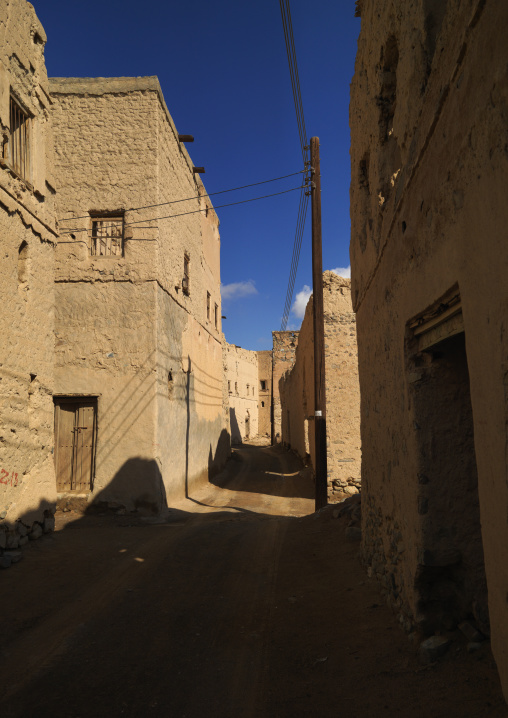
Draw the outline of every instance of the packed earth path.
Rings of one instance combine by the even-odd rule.
[[[312,480],[295,455],[273,446],[245,445],[235,449],[224,471],[210,484],[158,518],[121,513],[83,515],[73,512],[58,515],[56,532],[24,547],[24,560],[2,575],[2,605],[0,659],[0,704],[2,717],[102,718],[158,716],[184,718],[292,718],[300,716],[357,718],[504,717],[508,715],[488,643],[468,654],[465,638],[456,634],[448,653],[430,666],[419,663],[416,644],[410,642],[381,596],[378,584],[368,578],[358,559],[359,544],[353,531],[346,532],[358,515],[358,497],[313,514]]]

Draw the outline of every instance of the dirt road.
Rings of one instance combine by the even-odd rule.
[[[313,515],[312,489],[292,454],[268,447],[243,446],[214,484],[172,510],[162,523],[129,516],[59,516],[59,531],[26,547],[24,560],[1,575],[3,609],[0,627],[0,710],[2,717],[113,718],[117,716],[181,718],[280,718],[306,716],[357,718],[440,718],[508,715],[488,645],[470,655],[459,637],[439,664],[424,668],[418,663],[415,650],[380,597],[377,585],[367,579],[357,560],[358,544],[345,540],[346,519],[333,518],[333,507]]]

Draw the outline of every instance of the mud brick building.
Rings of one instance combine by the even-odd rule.
[[[163,510],[172,497],[188,493],[197,482],[204,481],[224,463],[230,450],[223,408],[223,371],[220,286],[220,242],[217,217],[173,123],[156,77],[136,78],[51,78],[56,167],[59,180],[58,211],[61,234],[56,257],[56,358],[55,381],[56,431],[55,460],[59,497],[62,502],[80,495],[84,500],[155,511]]]
[[[325,351],[328,494],[330,498],[341,498],[358,492],[361,484],[360,393],[359,389],[355,315],[352,309],[350,281],[328,271],[323,276]],[[314,419],[314,354],[313,331],[313,301],[310,297],[299,333],[294,365],[279,380],[281,408],[282,443],[293,449],[302,457],[310,460],[311,464],[315,468]]]
[[[229,398],[229,411],[231,438],[233,444],[241,443],[246,439],[257,437],[258,433],[258,405],[259,401],[258,382],[258,359],[257,352],[244,349],[236,345],[226,344],[227,362],[225,379]]]
[[[508,6],[503,0],[467,0],[461,3],[425,1],[406,3],[361,0],[357,5],[362,20],[350,108],[352,180],[351,188],[353,303],[357,316],[359,363],[361,392],[363,557],[372,575],[378,577],[407,631],[415,627],[427,635],[453,628],[465,618],[472,619],[485,634],[489,633],[504,688],[508,697],[508,486],[507,482],[508,350],[508,258],[506,189],[508,185],[508,71],[506,41]]]
[[[258,418],[258,432],[259,436],[271,437],[271,416],[272,394],[272,350],[257,351],[258,373],[258,389],[259,395]]]
[[[298,342],[299,331],[274,331],[272,334],[273,341],[272,360],[272,415],[271,438],[272,444],[281,442],[282,438],[281,413],[281,403],[279,383],[283,374],[294,365],[296,349]]]
[[[0,3],[0,240],[2,259],[0,342],[0,548],[14,548],[39,535],[50,524],[56,496],[53,461],[54,317],[54,254],[56,237],[52,142],[49,122],[51,102],[44,59],[45,33],[31,5],[23,0]],[[2,565],[8,565],[10,559],[4,556]]]

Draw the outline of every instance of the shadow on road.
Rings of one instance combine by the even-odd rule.
[[[294,453],[277,446],[257,446],[249,444],[243,444],[233,448],[231,458],[223,470],[210,480],[210,483],[219,488],[237,492],[245,492],[272,497],[314,499],[314,484],[311,470],[305,468],[302,461]]]

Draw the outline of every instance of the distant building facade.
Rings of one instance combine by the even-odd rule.
[[[299,331],[272,331],[273,344],[272,357],[272,413],[271,440],[273,445],[282,441],[281,410],[281,402],[279,384],[281,378],[284,373],[292,367],[295,361],[296,348],[298,343]]]
[[[55,188],[50,117],[51,104],[44,58],[45,34],[32,6],[24,0],[1,4],[0,19],[0,234],[3,280],[0,286],[1,315],[0,376],[0,549],[16,548],[51,526],[56,497],[53,458],[54,323],[54,254],[57,235],[55,219]],[[1,556],[2,566],[9,564],[8,556]]]
[[[351,245],[353,304],[357,317],[361,395],[363,560],[382,584],[404,627],[428,635],[452,629],[465,619],[472,620],[490,639],[506,696],[508,692],[508,613],[506,599],[508,583],[508,433],[508,331],[508,260],[506,187],[508,183],[507,127],[508,112],[508,71],[506,45],[508,6],[503,0],[405,3],[360,0],[361,30],[351,95],[352,174],[351,193],[352,238]]]
[[[355,315],[352,309],[350,281],[328,271],[323,274],[325,353],[328,493],[330,499],[338,499],[358,492],[361,484],[360,393],[359,389]],[[281,435],[283,444],[293,449],[315,468],[314,380],[313,301],[312,295],[306,307],[305,315],[299,332],[294,365],[284,373],[279,381],[279,390],[281,406]]]
[[[258,430],[259,436],[271,437],[271,420],[272,398],[272,350],[257,351],[258,371],[258,386],[259,396],[258,419]]]
[[[220,242],[217,217],[169,114],[156,77],[137,78],[55,78],[50,81],[55,133],[56,167],[59,180],[58,211],[61,232],[56,263],[56,360],[55,383],[56,431],[55,461],[59,496],[63,502],[76,495],[117,505],[157,512],[220,469],[229,454],[229,438],[224,414],[220,282]]]
[[[258,357],[257,352],[244,349],[235,345],[227,344],[227,366],[225,379],[229,398],[229,405],[231,440],[231,444],[238,444],[258,436],[258,404],[259,400],[258,381]]]

